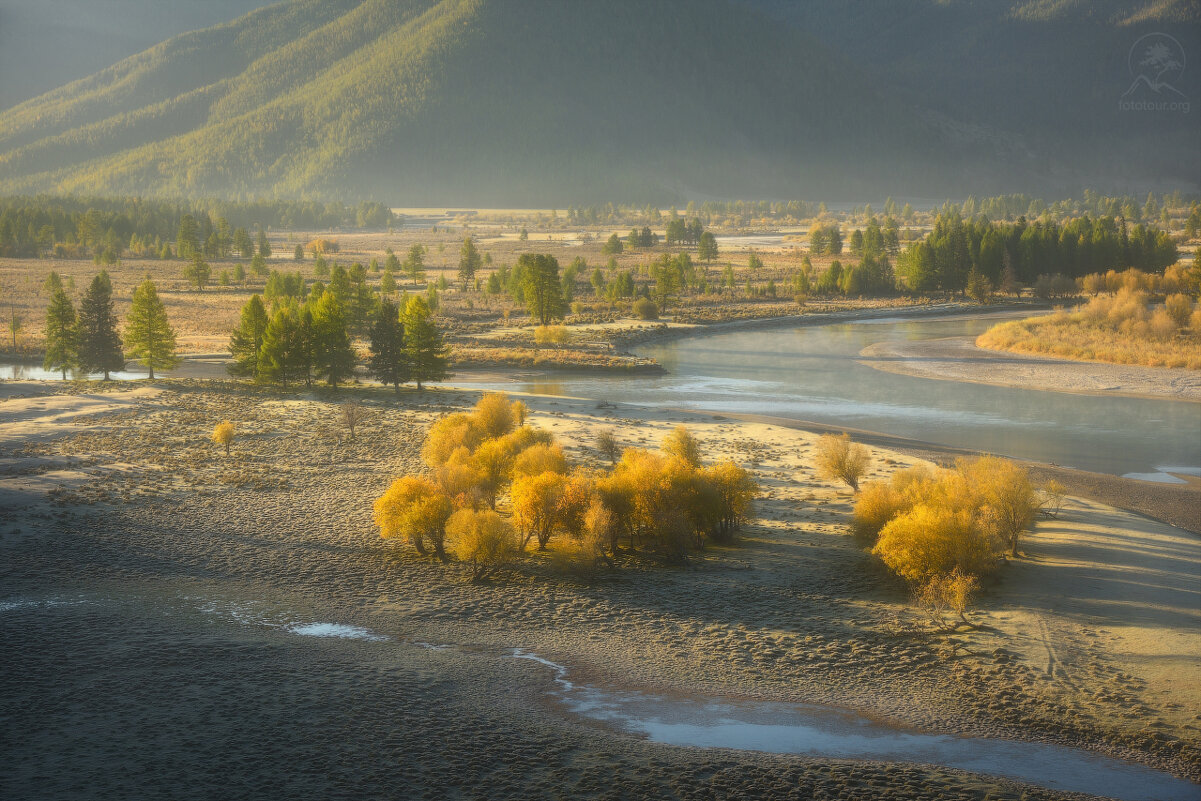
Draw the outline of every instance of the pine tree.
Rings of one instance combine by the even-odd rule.
[[[482,264],[482,259],[471,237],[466,237],[461,248],[458,276],[464,281],[464,291],[466,292],[470,283],[474,278],[476,272]]]
[[[150,379],[154,378],[155,369],[170,369],[178,365],[180,360],[176,354],[176,344],[175,333],[169,324],[165,310],[152,281],[148,277],[134,292],[130,312],[126,319],[125,337],[130,356],[135,360],[142,361],[148,369]]]
[[[524,254],[519,257],[518,266],[522,269],[525,300],[531,316],[544,326],[552,320],[561,318],[563,314],[562,286],[559,275],[559,264],[553,256],[542,254]]]
[[[75,308],[61,286],[53,295],[47,311],[45,327],[46,352],[43,364],[45,370],[61,370],[63,379],[67,379],[67,371],[78,367],[77,338],[77,320]]]
[[[402,321],[404,326],[405,346],[408,353],[412,373],[411,378],[416,381],[419,390],[423,389],[423,382],[444,380],[450,375],[447,369],[448,360],[441,332],[433,320],[431,311],[425,300],[418,295],[408,300]]]
[[[405,329],[400,320],[398,308],[388,300],[382,300],[370,332],[371,344],[371,353],[369,361],[369,370],[372,376],[385,385],[392,384],[399,395],[400,385],[410,380],[410,371],[409,354],[405,347]]]
[[[394,293],[397,288],[393,271],[389,268],[386,268],[381,276],[380,291],[383,295],[390,295]]]
[[[113,308],[111,280],[105,271],[101,271],[92,281],[81,302],[79,318],[79,368],[86,373],[102,372],[106,381],[110,379],[110,372],[124,370],[125,360],[120,336],[117,331],[117,319]]]
[[[264,229],[260,227],[257,233],[257,253],[265,259],[270,257],[272,252],[266,235]]]
[[[403,268],[405,273],[413,282],[415,287],[420,280],[424,280],[424,268],[423,257],[426,251],[422,245],[418,244],[412,245],[404,263]]]
[[[234,231],[233,240],[233,246],[242,258],[247,259],[251,258],[254,254],[253,249],[253,244],[248,233],[244,227],[239,227]]]
[[[259,379],[261,354],[265,332],[269,321],[266,310],[259,295],[255,294],[242,308],[239,326],[231,335],[230,346],[233,362],[226,367],[231,375],[255,378]]]
[[[301,378],[304,365],[304,344],[302,330],[295,306],[290,303],[277,308],[265,329],[259,364],[259,380],[279,383],[286,389],[290,383]]]
[[[332,387],[352,376],[355,363],[355,356],[347,329],[344,307],[333,292],[326,291],[312,309],[313,329],[313,352],[314,370],[317,376],[324,379]]]

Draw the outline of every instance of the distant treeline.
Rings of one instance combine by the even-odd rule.
[[[909,288],[916,291],[941,290],[958,291],[967,288],[972,272],[985,277],[995,287],[1007,284],[1032,284],[1042,275],[1060,274],[1071,278],[1131,267],[1147,271],[1161,271],[1178,260],[1177,246],[1166,232],[1139,223],[1131,228],[1123,218],[1083,216],[1062,225],[1048,221],[1028,222],[1024,217],[1012,224],[994,223],[982,216],[965,221],[954,207],[938,215],[933,231],[923,241],[912,244],[900,257],[897,271],[906,278]]]
[[[338,228],[383,229],[395,224],[397,218],[385,204],[366,201],[353,206],[338,202],[266,201],[240,202],[220,200],[168,201],[133,198],[80,198],[41,196],[0,197],[0,256],[31,258],[54,253],[57,245],[60,257],[94,256],[110,248],[119,252],[129,250],[139,255],[158,256],[164,243],[175,242],[185,216],[195,220],[202,244],[212,232],[246,229],[312,230]]]

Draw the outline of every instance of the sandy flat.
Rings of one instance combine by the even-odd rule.
[[[860,351],[860,362],[875,369],[932,379],[964,381],[1001,386],[1076,393],[1165,398],[1176,400],[1201,401],[1201,371],[1075,361],[979,348],[972,337],[953,337],[940,339],[875,343]]]

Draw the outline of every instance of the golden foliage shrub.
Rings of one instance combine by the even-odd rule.
[[[216,426],[213,431],[211,437],[213,442],[223,447],[227,458],[230,453],[230,448],[235,436],[235,428],[231,421],[226,420]]]
[[[451,550],[457,559],[470,567],[472,580],[482,580],[518,557],[521,548],[517,533],[509,522],[492,510],[479,511],[460,509],[447,520],[446,529],[451,545]]]
[[[514,480],[510,493],[514,517],[523,535],[522,543],[523,549],[532,538],[537,538],[538,550],[546,550],[558,520],[559,506],[566,482],[564,475],[548,471],[535,475],[524,475]]]
[[[445,523],[454,510],[451,501],[433,482],[419,476],[405,476],[396,480],[374,504],[374,519],[384,539],[403,537],[409,539],[419,553],[427,554],[426,539],[437,556],[444,558]]]
[[[981,525],[970,510],[958,510],[919,503],[910,510],[892,519],[880,532],[873,552],[892,570],[915,585],[924,584],[935,576],[948,574],[957,569],[970,575],[987,575],[997,564],[997,542],[991,533]]]
[[[820,438],[817,444],[816,464],[819,475],[828,480],[836,480],[844,482],[857,492],[859,487],[859,481],[866,472],[870,462],[870,454],[865,446],[852,442],[848,434],[844,433],[840,436],[825,435]]]
[[[565,344],[569,342],[571,338],[567,327],[562,325],[545,325],[534,328],[534,342],[539,345],[554,344]]]
[[[456,413],[440,418],[430,427],[423,447],[422,456],[428,466],[437,467],[447,462],[452,454],[459,448],[465,448],[472,453],[484,439],[483,430],[474,416],[463,413]]]
[[[563,474],[567,472],[567,460],[560,446],[556,444],[535,443],[522,450],[515,458],[513,468],[513,476],[530,476],[548,472]]]
[[[661,445],[661,449],[666,455],[680,460],[693,467],[699,467],[701,462],[700,450],[700,444],[684,425],[677,425],[664,439]]]
[[[1170,295],[1165,299],[1164,310],[1174,323],[1176,328],[1185,328],[1188,324],[1194,309],[1194,305],[1191,299],[1186,295],[1178,293]]]
[[[490,392],[484,393],[474,408],[473,415],[476,424],[485,439],[490,439],[501,437],[511,432],[515,427],[513,404],[504,393]]]

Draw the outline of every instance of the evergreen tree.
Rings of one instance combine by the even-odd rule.
[[[43,364],[44,370],[61,370],[63,379],[67,379],[67,371],[78,367],[77,330],[77,320],[75,307],[61,287],[54,292],[46,314],[45,330],[46,350]]]
[[[527,254],[519,256],[518,264],[523,276],[524,297],[531,316],[544,326],[553,320],[563,317],[563,301],[558,262],[554,257],[546,254]]]
[[[302,244],[296,244],[294,251],[294,260],[298,262],[303,261],[304,257],[304,252]]]
[[[233,240],[233,246],[243,259],[250,259],[254,253],[253,243],[248,233],[244,227],[239,227],[234,231]]]
[[[211,271],[210,267],[203,259],[200,253],[197,252],[193,254],[191,262],[184,269],[184,278],[196,287],[198,291],[203,291],[209,282],[211,277]]]
[[[333,292],[327,290],[312,309],[313,353],[314,373],[333,387],[352,376],[355,363],[355,354],[348,334],[344,306]]]
[[[227,368],[230,375],[259,379],[261,354],[266,329],[269,322],[266,310],[259,295],[255,294],[242,308],[239,326],[231,335],[230,346],[233,361]]]
[[[117,331],[117,319],[113,308],[111,280],[105,271],[101,271],[92,281],[81,302],[79,322],[78,352],[80,369],[86,373],[102,372],[106,381],[110,379],[110,372],[125,369],[125,360],[120,336]]]
[[[614,232],[602,247],[602,253],[605,255],[617,255],[623,253],[624,245],[620,237]]]
[[[405,346],[405,328],[401,322],[398,308],[390,300],[383,300],[378,308],[375,320],[370,330],[371,352],[369,360],[369,370],[372,376],[385,385],[392,384],[399,395],[400,385],[408,381],[411,373],[408,352]]]
[[[199,229],[195,218],[189,214],[185,214],[181,217],[177,233],[176,251],[180,259],[191,259],[195,255],[200,253]]]
[[[413,244],[410,249],[403,266],[404,271],[416,287],[420,280],[424,280],[424,266],[423,257],[426,251],[422,245],[418,244]]]
[[[149,378],[153,379],[155,369],[170,369],[178,365],[180,360],[176,354],[176,344],[175,333],[169,324],[165,310],[152,281],[148,277],[134,292],[130,312],[126,319],[125,338],[131,357],[146,364],[149,372]]]
[[[710,232],[706,231],[700,234],[698,241],[698,258],[707,263],[711,263],[718,255],[718,250],[715,236]]]
[[[52,297],[59,290],[63,288],[63,283],[61,278],[56,271],[51,271],[45,280],[42,287],[45,292]]]
[[[260,227],[257,233],[257,249],[258,255],[262,256],[265,259],[271,256],[272,251],[270,246],[264,229]]]
[[[380,287],[380,291],[383,295],[388,296],[394,293],[397,287],[393,271],[386,267],[381,277]]]
[[[433,320],[431,311],[425,300],[418,295],[408,300],[402,321],[404,329],[405,345],[408,355],[412,379],[416,381],[418,390],[423,389],[423,382],[444,380],[450,375],[447,369],[448,359],[441,332]]]
[[[466,237],[461,248],[458,272],[459,277],[464,283],[464,291],[466,292],[477,271],[482,263],[482,259],[471,237]]]
[[[289,302],[276,309],[264,331],[259,367],[259,380],[277,383],[286,389],[290,383],[303,378],[305,344],[302,329],[295,305]]]

